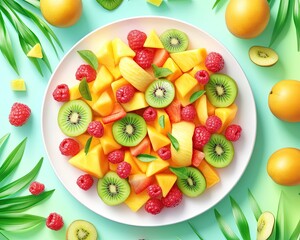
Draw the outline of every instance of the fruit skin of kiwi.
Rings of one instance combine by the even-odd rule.
[[[276,235],[275,230],[276,223],[274,215],[271,212],[265,211],[260,216],[257,222],[257,240],[274,240]]]
[[[207,97],[211,104],[216,107],[227,107],[231,105],[235,100],[238,94],[238,89],[236,81],[226,74],[216,73],[217,74],[212,74],[211,73],[209,82],[205,85],[205,89]]]
[[[276,52],[271,48],[260,46],[252,46],[249,50],[249,52],[248,52],[250,60],[254,63],[259,66],[265,67],[269,67],[274,65],[278,62],[279,58]]]
[[[97,240],[98,236],[97,231],[94,225],[91,223],[85,220],[80,220],[74,220],[68,227],[66,233],[66,240]]]
[[[138,145],[143,139],[146,136],[147,132],[147,126],[145,121],[142,117],[137,114],[133,113],[127,113],[125,117],[117,121],[113,124],[112,131],[114,139],[120,144],[124,146],[130,147]]]
[[[182,192],[184,194],[189,197],[196,197],[203,193],[205,191],[206,187],[206,180],[202,173],[197,169],[193,167],[184,167],[186,168],[185,175],[187,175],[187,177],[186,178],[178,177],[177,181],[177,185]]]
[[[220,134],[212,134],[210,139],[208,143],[203,147],[203,153],[204,151],[206,161],[213,166],[217,168],[223,168],[227,166],[232,162],[234,155],[234,148],[233,144],[222,135]]]
[[[177,29],[169,29],[165,31],[159,36],[162,43],[164,47],[168,52],[172,53],[185,51],[188,48],[189,44],[189,40],[187,35],[183,32]]]
[[[97,0],[98,3],[104,8],[110,11],[111,11],[117,8],[123,1],[124,0]]]
[[[89,124],[92,120],[92,112],[88,104],[86,103],[82,100],[73,100],[63,104],[59,110],[58,115],[58,119],[57,117],[58,124],[62,132],[66,135],[72,137],[78,136],[84,133],[87,129]]]
[[[128,197],[130,193],[130,186],[127,180],[125,179],[120,178],[116,172],[109,171],[103,178],[102,178],[98,180],[97,187],[97,191],[99,196],[106,205],[113,206],[118,205],[124,202]]]
[[[145,99],[148,104],[152,107],[159,108],[163,108],[167,106],[172,102],[175,97],[175,88],[172,82],[168,80],[164,79],[160,79],[152,82],[147,88],[145,92]]]

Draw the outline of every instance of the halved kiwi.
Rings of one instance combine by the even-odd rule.
[[[96,0],[102,7],[110,11],[115,9],[124,1],[122,0]]]
[[[233,79],[229,76],[225,74],[215,73],[217,74],[212,74],[211,73],[209,82],[205,85],[205,89],[207,97],[211,104],[215,106],[216,107],[227,107],[231,105],[235,100],[238,94],[238,88],[236,83],[234,79]]]
[[[94,225],[91,223],[85,220],[74,220],[68,227],[66,233],[66,240],[97,240],[98,236],[97,231]]]
[[[88,126],[92,119],[92,112],[88,104],[81,100],[73,100],[63,104],[60,109],[58,115],[58,124],[62,132],[66,135],[71,137],[78,136],[85,132],[87,130]]]
[[[183,32],[179,30],[175,29],[169,29],[165,31],[160,35],[160,39],[164,47],[168,52],[172,53],[184,51],[188,48],[189,42],[188,36]]]
[[[127,180],[125,179],[120,178],[116,172],[108,172],[103,178],[99,179],[97,186],[97,191],[99,196],[106,205],[113,206],[118,205],[124,202],[128,197],[130,193],[130,186]]]
[[[260,216],[257,222],[257,240],[269,240],[273,239],[273,235],[275,237],[276,234],[274,234],[275,232],[275,227],[276,223],[274,215],[271,212],[265,211]]]
[[[129,147],[138,145],[143,139],[146,136],[147,132],[147,126],[145,121],[142,117],[137,114],[133,113],[127,113],[125,117],[117,121],[113,124],[112,131],[114,139],[121,145]]]
[[[276,64],[279,59],[279,58],[276,52],[272,49],[267,47],[257,46],[252,46],[249,50],[249,54],[250,60],[254,63],[259,66],[266,67],[272,66]]]
[[[193,167],[186,167],[186,169],[185,173],[186,177],[178,177],[177,182],[177,184],[182,193],[188,196],[189,197],[196,197],[203,193],[206,188],[206,182],[205,178],[199,170]]]
[[[159,79],[152,82],[147,88],[145,92],[145,98],[147,103],[151,106],[157,108],[163,108],[169,105],[173,100],[175,96],[175,88],[172,82],[168,80],[163,79]]]
[[[203,147],[203,153],[204,151],[206,161],[213,166],[217,168],[222,168],[227,166],[232,162],[234,155],[234,148],[233,144],[222,135],[220,134],[212,134],[210,139],[208,143]]]

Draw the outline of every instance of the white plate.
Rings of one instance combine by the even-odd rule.
[[[159,226],[177,223],[189,219],[202,213],[209,209],[221,200],[235,185],[239,180],[243,173],[250,159],[254,145],[256,133],[256,113],[255,104],[252,92],[244,73],[236,60],[225,47],[209,35],[196,27],[180,21],[168,18],[160,17],[137,17],[123,20],[107,25],[96,30],[89,34],[81,40],[67,53],[58,66],[51,78],[45,94],[42,113],[42,130],[45,147],[52,166],[56,174],[65,187],[77,200],[90,209],[100,215],[111,220],[126,224],[140,226]],[[69,164],[66,158],[61,155],[58,147],[61,140],[65,137],[61,132],[57,123],[57,116],[59,108],[61,104],[54,101],[52,96],[52,92],[58,84],[65,83],[72,85],[79,82],[74,77],[77,68],[83,61],[78,55],[77,50],[89,49],[93,51],[97,51],[102,42],[118,37],[127,42],[126,37],[128,32],[133,29],[138,29],[148,33],[154,28],[158,33],[170,28],[176,28],[182,30],[189,36],[190,42],[190,48],[205,47],[208,51],[215,51],[221,53],[225,60],[225,69],[221,72],[226,73],[232,77],[237,81],[239,89],[239,94],[236,101],[239,108],[237,117],[235,122],[240,124],[243,129],[242,137],[238,142],[234,143],[236,153],[233,162],[227,168],[219,170],[221,182],[209,189],[202,195],[194,199],[185,197],[181,205],[172,209],[164,209],[159,215],[155,216],[147,214],[143,209],[136,213],[132,212],[125,204],[119,206],[111,207],[104,204],[98,196],[96,190],[96,183],[92,189],[86,192],[81,190],[76,184],[76,178],[83,173],[76,169]]]

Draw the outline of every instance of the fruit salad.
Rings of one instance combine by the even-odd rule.
[[[144,209],[149,213],[155,215],[160,213],[165,208],[175,207],[181,204],[183,197],[197,197],[220,181],[218,169],[226,167],[234,160],[234,143],[241,137],[242,127],[233,122],[239,108],[235,102],[238,92],[237,82],[222,71],[226,63],[219,52],[207,52],[205,47],[189,49],[189,37],[180,29],[168,29],[158,34],[154,29],[148,33],[135,29],[128,33],[126,42],[118,37],[105,42],[96,53],[89,50],[77,51],[82,58],[82,64],[73,71],[79,83],[72,86],[62,83],[57,86],[53,93],[53,98],[60,106],[57,119],[59,127],[66,137],[62,139],[58,147],[62,155],[68,156],[70,165],[81,170],[83,175],[77,177],[77,186],[86,192],[95,184],[99,196],[105,204],[111,206],[125,204],[134,212]]]

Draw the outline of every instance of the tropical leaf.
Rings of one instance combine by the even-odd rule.
[[[283,192],[280,193],[280,194],[277,211],[276,222],[276,239],[288,239],[285,236],[285,223],[284,218],[285,220],[284,211],[284,202],[283,197],[284,199]]]
[[[37,226],[40,224],[45,222],[45,218],[40,216],[33,215],[27,214],[1,214],[0,223],[0,230],[12,232],[20,231],[29,229]]]
[[[7,141],[10,135],[9,133],[5,135],[0,139],[0,150],[1,152],[2,148]]]
[[[297,50],[300,51],[300,0],[294,0],[293,13],[293,19],[296,31],[297,41]]]
[[[193,231],[197,236],[200,240],[204,240],[200,235],[199,233],[193,225],[189,222],[188,223],[190,227],[191,227]]]
[[[220,214],[215,208],[214,210],[215,216],[217,221],[220,228],[220,229],[227,240],[240,240],[236,234],[235,234],[231,228],[226,222]]]
[[[256,200],[250,190],[248,188],[248,196],[250,203],[251,208],[254,215],[256,219],[257,222],[262,213],[261,209],[258,204]]]
[[[300,238],[300,221],[299,219],[298,223],[295,228],[292,234],[289,239],[290,240],[299,240]]]
[[[34,7],[38,9],[40,9],[40,1],[38,0],[22,0],[28,3]]]

